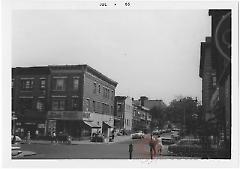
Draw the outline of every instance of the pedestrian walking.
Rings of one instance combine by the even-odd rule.
[[[29,130],[27,133],[27,143],[30,144],[31,140],[31,135]]]
[[[35,132],[35,138],[38,139],[39,131],[37,129]]]
[[[53,139],[55,143],[57,143],[57,139],[56,134],[57,133],[53,132]]]

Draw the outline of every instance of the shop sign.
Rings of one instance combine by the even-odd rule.
[[[78,120],[89,119],[90,117],[90,112],[74,111],[48,111],[48,116],[47,114],[48,119],[54,119],[69,120]]]
[[[217,88],[214,92],[210,101],[210,107],[213,109],[216,105],[219,100],[219,88]]]

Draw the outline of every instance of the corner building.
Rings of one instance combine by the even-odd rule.
[[[114,121],[114,117],[113,117],[115,90],[117,83],[94,69],[87,65],[59,65],[55,66],[46,66],[45,68],[49,70],[48,81],[46,88],[48,88],[46,95],[45,117],[45,129],[44,136],[55,130],[57,134],[61,132],[69,134],[74,137],[79,138],[88,138],[94,132],[99,132],[103,133],[105,137],[108,137],[113,126]],[[30,107],[37,107],[34,104]],[[24,115],[24,119],[28,118]],[[28,67],[23,69],[29,69]]]

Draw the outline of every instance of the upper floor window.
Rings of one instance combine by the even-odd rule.
[[[36,106],[37,111],[44,111],[45,108],[44,103],[42,100],[38,100]]]
[[[14,88],[14,79],[12,79],[12,83],[11,84],[12,88]]]
[[[79,84],[79,79],[78,78],[74,78],[73,81],[73,88],[74,90],[78,90]]]
[[[73,110],[77,110],[78,106],[78,99],[77,98],[73,98],[72,101],[72,108]]]
[[[52,110],[65,110],[65,100],[53,100],[52,103]]]
[[[46,87],[46,79],[40,79],[40,89],[45,89]]]
[[[53,80],[54,85],[53,83],[53,89],[56,90],[61,91],[65,90],[65,80],[66,79],[62,78],[57,79],[57,78]]]
[[[21,80],[21,86],[22,84],[21,88],[24,90],[31,90],[33,87],[34,81],[32,80]]]
[[[97,85],[94,81],[93,92],[94,93],[96,93],[97,87]]]
[[[216,85],[216,76],[214,76],[212,77],[213,87],[217,86]]]
[[[118,103],[117,106],[117,111],[120,112],[121,110],[122,105]]]
[[[98,88],[98,92],[101,93],[101,87],[99,83]]]
[[[114,91],[112,89],[112,92],[111,99],[114,100]]]
[[[93,110],[95,113],[96,109],[96,103],[97,102],[93,101]]]
[[[90,108],[91,104],[90,103],[90,99],[86,99],[86,111],[90,111]]]

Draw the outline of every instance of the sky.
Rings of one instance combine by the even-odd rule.
[[[211,33],[210,26],[211,19],[208,15],[208,10],[15,10],[12,16],[12,66],[31,66],[77,64],[87,64],[117,82],[116,95],[126,95],[138,100],[140,96],[146,96],[150,99],[161,99],[167,104],[176,97],[183,96],[197,97],[201,101],[201,79],[199,76],[200,54],[200,43]]]

